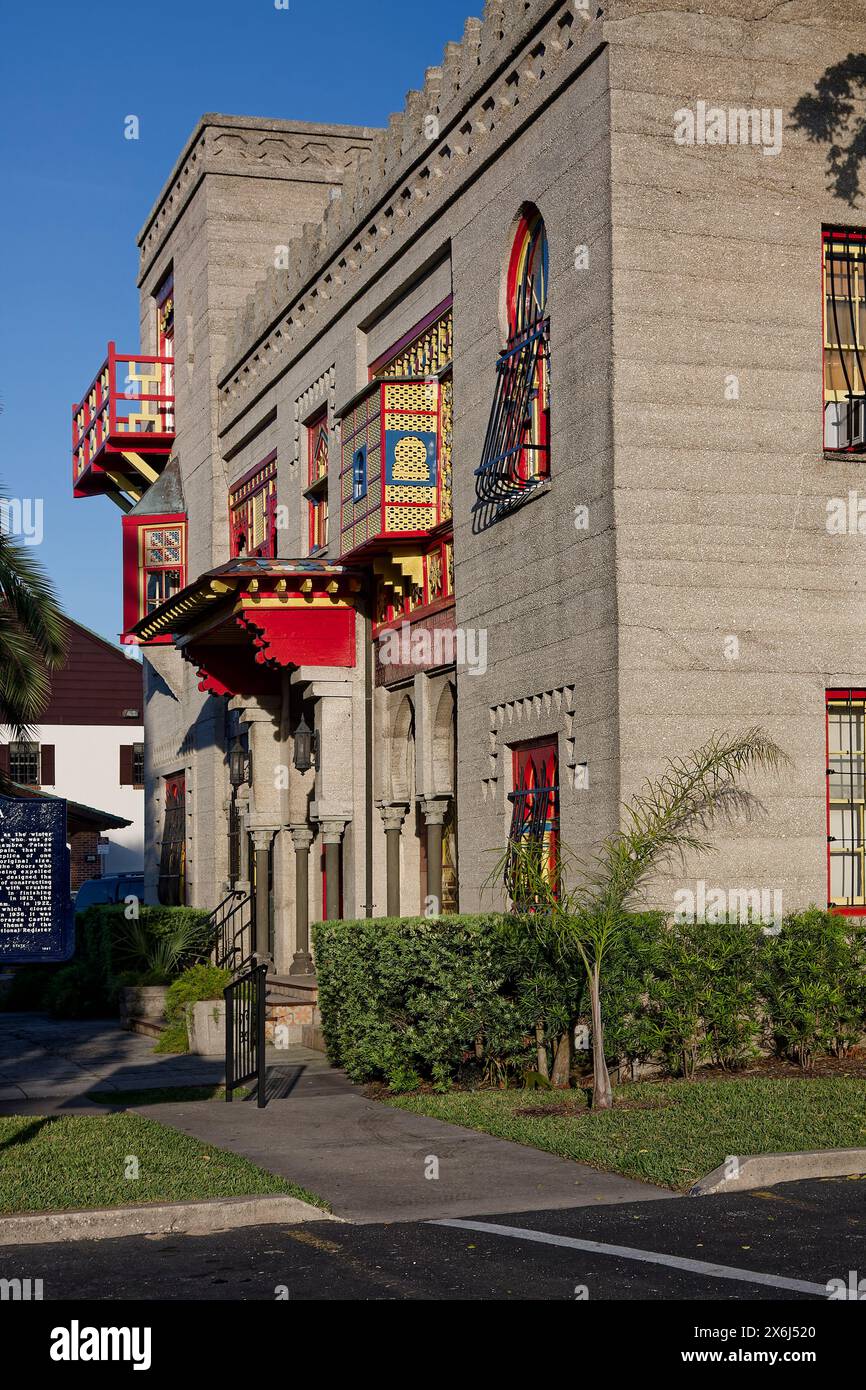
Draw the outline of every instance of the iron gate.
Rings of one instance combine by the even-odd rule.
[[[257,1083],[257,1106],[262,1109],[266,1104],[266,1066],[265,1015],[268,963],[255,966],[228,985],[224,991],[226,1006],[226,1100],[231,1103],[235,1087],[254,1081]]]

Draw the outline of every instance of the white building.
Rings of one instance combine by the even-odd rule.
[[[144,869],[144,770],[143,688],[141,664],[73,620],[67,620],[67,659],[63,668],[52,675],[50,699],[40,724],[34,727],[30,742],[14,741],[9,730],[0,728],[0,768],[16,785],[77,802],[74,819],[70,813],[73,891],[86,879]],[[129,822],[127,826],[107,826],[113,818]]]

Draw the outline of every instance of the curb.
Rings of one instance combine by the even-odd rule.
[[[340,1221],[329,1213],[292,1196],[278,1194],[250,1197],[237,1197],[196,1202],[167,1203],[100,1209],[28,1214],[0,1217],[0,1246],[108,1239],[138,1235],[205,1234],[248,1226],[271,1224],[293,1225],[314,1221]]]
[[[700,1196],[739,1191],[805,1179],[866,1174],[866,1148],[849,1148],[729,1157],[726,1162],[698,1181],[689,1191],[689,1196]]]

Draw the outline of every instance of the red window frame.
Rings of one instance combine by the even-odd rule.
[[[828,407],[839,403],[836,398],[843,388],[838,379],[835,387],[827,385],[835,356],[850,394],[846,432],[854,425],[859,425],[858,433],[862,433],[866,420],[866,304],[862,318],[851,309],[851,301],[843,293],[842,302],[847,307],[837,310],[839,342],[849,337],[851,328],[855,328],[855,341],[846,348],[834,346],[830,341],[831,326],[836,330],[837,324],[831,325],[828,305],[837,303],[829,270],[832,263],[829,256],[834,244],[844,243],[854,252],[851,285],[855,283],[855,276],[859,278],[858,300],[862,300],[866,277],[866,229],[835,226],[822,228],[821,276],[822,306],[822,441],[824,452],[835,455],[849,453],[863,454],[866,450],[866,442],[828,443]],[[849,257],[844,261],[850,268],[853,259]],[[859,391],[850,390],[855,385],[861,386]]]
[[[232,559],[242,555],[269,558],[277,558],[277,451],[274,450],[233,484],[229,491],[229,514],[230,552]],[[249,543],[250,522],[252,518],[251,508],[261,493],[265,494],[262,512],[264,536],[257,546],[251,547]],[[243,537],[244,543],[243,550],[240,543]]]
[[[328,408],[325,406],[306,422],[308,475],[307,503],[308,509],[308,551],[311,555],[326,549],[329,541],[329,521],[328,498],[330,451],[330,437],[328,423]],[[321,459],[320,444],[324,438],[324,471],[320,469]]]
[[[144,515],[126,515],[122,520],[123,572],[123,618],[124,632],[121,640],[127,644],[139,641],[130,635],[132,629],[147,613],[147,575],[156,569],[169,570],[180,569],[179,589],[183,589],[187,581],[187,517],[185,513]],[[145,547],[147,530],[179,528],[181,545],[181,565],[149,566],[145,564]],[[154,639],[153,645],[170,643],[172,638],[168,635]]]
[[[864,702],[864,735],[866,735],[866,688],[849,687],[829,689],[825,693],[825,769],[826,797],[825,802],[827,847],[826,845],[827,904],[830,911],[841,915],[866,916],[866,891],[862,902],[838,903],[832,899],[832,840],[831,800],[836,802],[837,807],[845,807],[844,798],[831,798],[833,774],[831,770],[830,723],[830,706],[835,703]],[[866,890],[866,880],[861,866],[861,886]],[[862,758],[866,766],[866,748]],[[863,833],[861,826],[861,842]]]
[[[559,781],[558,736],[553,735],[512,745],[512,792],[509,797],[512,807],[512,816],[508,842],[515,843],[526,834],[541,830],[543,842],[547,848],[546,859],[549,873],[554,876],[558,867],[559,827]],[[543,795],[545,804],[539,807],[539,795]],[[544,792],[536,793],[535,788],[544,788]]]
[[[547,313],[548,246],[545,223],[539,211],[530,206],[521,213],[510,256],[506,284],[506,299],[508,323],[508,348],[514,350],[531,335],[533,324],[526,321],[527,267],[534,253],[539,257],[537,268],[545,303],[540,316],[545,322],[545,345],[537,360],[531,422],[527,427],[524,437],[534,445],[532,449],[522,448],[518,455],[514,478],[521,484],[537,479],[549,479],[550,472],[549,348],[549,317]],[[537,253],[532,250],[536,238],[540,238]]]

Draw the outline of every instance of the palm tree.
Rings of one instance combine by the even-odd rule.
[[[50,671],[62,664],[64,657],[64,621],[50,581],[27,547],[8,534],[6,527],[0,524],[0,726],[10,729],[14,738],[25,739],[46,705],[50,691]],[[0,789],[9,790],[9,782],[0,771]],[[0,511],[0,522],[6,519]],[[0,498],[5,495],[0,487]]]
[[[718,734],[686,757],[672,760],[659,780],[649,781],[624,809],[624,827],[604,841],[592,864],[585,868],[566,851],[554,881],[536,847],[522,841],[510,846],[502,860],[507,882],[520,888],[519,896],[512,891],[516,911],[530,933],[554,931],[563,960],[579,956],[587,976],[592,1016],[593,1106],[604,1110],[612,1105],[611,1083],[605,1056],[601,996],[601,975],[605,957],[624,929],[627,912],[650,877],[673,858],[683,861],[687,852],[705,852],[713,848],[708,834],[716,823],[752,814],[762,803],[739,783],[750,771],[779,769],[788,759],[760,727],[736,735]],[[564,882],[568,862],[576,869],[576,884],[569,890]]]

